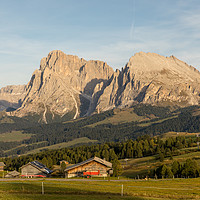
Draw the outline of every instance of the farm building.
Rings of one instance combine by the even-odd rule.
[[[37,161],[32,161],[34,162],[29,162],[29,163],[21,167],[21,176],[24,177],[49,177],[52,172],[51,170],[46,167],[46,166],[41,163]]]
[[[20,175],[20,173],[14,170],[15,171],[12,171],[7,174],[6,174],[5,178],[18,178]]]
[[[5,164],[2,162],[0,162],[0,171],[4,171]]]
[[[97,157],[94,157],[80,163],[70,166],[65,169],[65,176],[66,178],[77,177],[88,177],[92,176],[103,177],[107,177],[109,173],[110,175],[112,171],[112,163],[109,162],[104,160]]]

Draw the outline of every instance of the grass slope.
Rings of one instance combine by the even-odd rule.
[[[90,140],[89,138],[83,137],[82,138],[78,138],[68,142],[59,143],[57,144],[48,146],[35,149],[27,152],[26,154],[31,154],[38,153],[45,150],[56,149],[64,148],[74,146],[80,144],[82,144],[95,143],[99,141],[95,140]]]
[[[114,115],[103,120],[92,124],[87,126],[90,127],[94,127],[98,125],[105,124],[114,124],[114,125],[122,123],[132,122],[145,120],[149,120],[149,118],[147,118],[144,116],[140,116],[136,114],[133,110],[133,108],[127,108],[129,109],[125,109],[119,110],[121,109],[115,109],[114,111]]]
[[[168,159],[170,158],[165,158],[163,162],[161,162],[158,160],[156,155],[154,156],[142,157],[144,158],[126,159],[120,160],[123,170],[122,176],[139,179],[137,178],[144,178],[147,176],[153,177],[153,171],[161,165],[163,164],[170,165],[171,165],[174,160],[176,160],[180,162],[180,163],[184,163],[186,160],[187,159],[192,158],[190,159],[195,159],[197,162],[199,166],[200,164],[200,151],[197,151],[197,147],[191,149],[196,150],[196,152],[194,152],[186,153],[192,148],[188,148],[180,150],[182,153],[182,155],[174,156],[173,155],[173,160]]]

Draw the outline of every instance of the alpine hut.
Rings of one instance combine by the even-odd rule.
[[[52,172],[52,170],[48,169],[45,165],[37,161],[33,161],[21,167],[21,177],[31,177],[29,178],[38,177],[49,177]]]
[[[9,174],[6,174],[5,178],[18,178],[20,175],[20,173],[15,170],[13,171],[7,173]]]
[[[82,162],[68,167],[64,170],[65,172],[65,176],[66,178],[77,177],[89,177],[93,176],[100,177],[107,177],[109,173],[110,175],[112,172],[112,163],[109,162],[103,159],[96,157],[94,157]]]

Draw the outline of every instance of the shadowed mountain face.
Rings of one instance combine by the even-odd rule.
[[[197,105],[200,103],[200,73],[194,68],[172,56],[168,58],[152,53],[145,53],[141,52],[134,55],[123,69],[115,71],[104,62],[100,61],[87,61],[76,56],[67,55],[60,51],[51,51],[47,57],[41,60],[40,69],[34,72],[30,81],[21,91],[14,102],[0,96],[0,105],[2,109],[10,106],[9,103],[16,103],[14,107],[18,109],[11,114],[21,117],[32,114],[40,115],[43,122],[47,123],[49,115],[52,120],[57,116],[63,117],[70,113],[72,118],[76,119],[80,116],[89,115],[97,110],[101,112],[107,110],[117,107],[123,107],[132,105],[134,103],[147,103],[157,105],[176,105],[180,106]],[[7,104],[2,102],[2,100],[10,102]],[[8,95],[13,96],[8,93]]]

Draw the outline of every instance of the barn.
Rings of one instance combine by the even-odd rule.
[[[20,175],[20,173],[15,170],[13,171],[12,171],[7,174],[6,174],[5,178],[18,178]]]
[[[46,166],[41,163],[37,161],[33,161],[21,167],[21,177],[31,177],[29,178],[38,177],[49,177],[52,172],[51,170],[46,167]]]
[[[2,162],[0,162],[0,171],[4,171],[5,164]]]
[[[65,169],[65,176],[66,178],[77,177],[89,177],[93,176],[98,177],[107,177],[109,173],[110,175],[112,172],[112,163],[109,162],[97,157],[94,157],[87,160],[77,164],[70,166]]]

